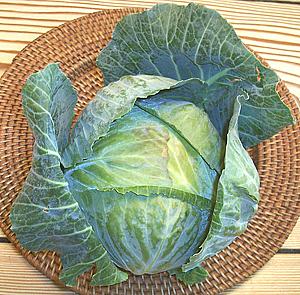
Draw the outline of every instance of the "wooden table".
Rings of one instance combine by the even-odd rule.
[[[220,1],[198,1],[212,8],[216,9],[229,20],[245,43],[249,45],[270,63],[272,67],[286,83],[292,93],[300,98],[300,1],[280,1],[286,3],[272,3],[252,1],[241,1],[224,0]],[[134,0],[130,1],[112,0],[105,1],[97,0],[54,0],[50,1],[30,0],[0,0],[0,76],[8,68],[14,57],[24,46],[44,32],[67,21],[104,8],[117,8],[129,6],[136,6],[151,7],[156,1]],[[300,222],[298,222],[292,233],[280,251],[259,271],[243,284],[225,293],[230,295],[277,294],[300,294]],[[73,293],[56,285],[32,267],[14,248],[0,230],[0,295],[16,295],[23,294],[30,295],[39,294],[48,295],[56,294],[65,295]],[[190,1],[171,1],[165,0],[161,2],[186,3]]]

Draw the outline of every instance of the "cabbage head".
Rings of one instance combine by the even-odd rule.
[[[129,272],[138,275],[168,271],[186,284],[194,284],[203,281],[208,274],[200,264],[226,247],[239,235],[245,231],[248,222],[257,210],[259,199],[259,175],[246,149],[268,138],[293,121],[289,109],[281,102],[276,89],[278,79],[275,73],[261,64],[243,45],[230,25],[216,12],[199,5],[191,4],[186,7],[169,4],[159,5],[146,12],[127,16],[117,25],[112,41],[100,53],[97,63],[103,71],[106,85],[85,108],[72,128],[77,94],[70,81],[55,62],[31,75],[23,88],[23,110],[35,138],[32,167],[11,213],[12,228],[23,247],[32,251],[53,250],[60,255],[64,267],[59,278],[68,285],[75,285],[78,276],[96,265],[92,281],[92,285],[112,285],[126,280]]]

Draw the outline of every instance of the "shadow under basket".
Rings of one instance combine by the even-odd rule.
[[[58,277],[62,267],[58,256],[50,251],[35,253],[22,249],[10,227],[9,214],[13,203],[20,191],[31,166],[33,138],[22,111],[21,90],[28,76],[51,62],[57,61],[68,76],[78,91],[79,99],[76,109],[77,116],[103,85],[103,77],[95,62],[97,54],[107,43],[117,22],[124,16],[142,9],[130,9],[106,10],[88,15],[67,23],[44,34],[30,44],[17,55],[12,64],[0,80],[0,181],[0,225],[7,237],[27,260],[37,269],[54,281],[59,282]],[[291,232],[300,214],[300,201],[299,197],[300,179],[300,116],[295,97],[290,94],[283,82],[279,82],[277,87],[282,100],[288,105],[297,121],[294,126],[290,126],[268,140],[249,151],[259,172],[261,181],[259,210],[250,223],[246,232],[235,240],[232,244],[217,255],[207,260],[204,265],[210,274],[207,280],[200,284],[188,287],[166,273],[140,276],[129,275],[128,281],[109,287],[93,287],[89,285],[92,271],[80,276],[76,287],[71,289],[81,294],[216,294],[241,282],[263,266],[278,250]],[[264,65],[268,65],[263,59],[258,57]]]

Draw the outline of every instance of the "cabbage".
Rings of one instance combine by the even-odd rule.
[[[51,250],[60,254],[63,266],[60,278],[66,285],[75,285],[78,276],[96,266],[91,285],[111,285],[127,280],[129,271],[137,275],[167,271],[186,284],[195,284],[205,279],[207,272],[201,265],[203,261],[221,251],[246,229],[248,222],[257,210],[259,199],[259,175],[246,149],[266,139],[293,122],[289,109],[282,103],[275,89],[278,79],[273,71],[264,67],[243,45],[230,25],[216,12],[199,5],[191,4],[186,7],[169,4],[157,6],[140,14],[129,15],[119,22],[110,43],[101,52],[97,61],[104,73],[106,84],[84,110],[72,129],[77,94],[70,81],[55,62],[30,76],[23,88],[23,110],[35,138],[31,170],[11,211],[12,228],[22,246],[32,251]]]

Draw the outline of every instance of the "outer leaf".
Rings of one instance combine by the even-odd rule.
[[[112,122],[121,117],[131,110],[137,98],[145,98],[158,92],[163,89],[167,89],[176,84],[177,81],[162,77],[148,76],[141,75],[139,76],[130,76],[122,77],[120,80],[105,87],[98,92],[94,100],[91,101],[82,113],[75,126],[72,131],[70,143],[64,152],[62,159],[63,167],[69,167],[82,160],[88,157],[91,153],[94,142],[100,138],[106,135]]]
[[[13,207],[10,217],[12,222],[12,229],[16,234],[22,246],[32,251],[51,250],[59,252],[64,268],[60,278],[68,285],[75,285],[77,276],[90,269],[96,262],[98,269],[94,279],[100,284],[114,284],[127,279],[127,274],[119,271],[111,261],[106,251],[96,238],[91,226],[87,222],[84,216],[69,190],[68,185],[60,168],[59,144],[63,145],[66,137],[61,135],[62,125],[67,121],[59,112],[63,107],[64,103],[60,100],[63,88],[65,93],[74,93],[66,78],[56,64],[51,64],[41,71],[32,75],[26,83],[23,89],[23,109],[35,137],[32,167],[21,192]],[[73,113],[68,110],[68,114]]]
[[[225,167],[221,175],[218,186],[217,197],[210,228],[207,238],[201,246],[200,252],[190,258],[190,262],[183,266],[183,271],[186,272],[198,266],[201,262],[215,254],[227,246],[239,235],[246,229],[247,224],[256,211],[259,198],[259,178],[258,173],[249,155],[243,147],[238,135],[237,125],[241,107],[240,100],[240,96],[235,103],[233,116],[230,122],[227,138],[225,157]]]
[[[166,4],[156,5],[151,9],[142,13],[129,15],[123,18],[118,24],[114,32],[112,41],[100,53],[97,62],[104,74],[106,84],[117,80],[124,75],[147,74],[164,76],[179,80],[196,77],[206,81],[211,85],[217,80],[231,84],[237,84],[239,88],[246,89],[250,97],[246,107],[242,108],[239,130],[241,139],[245,147],[254,145],[278,132],[282,128],[293,123],[293,119],[288,108],[281,101],[275,88],[278,81],[277,75],[271,70],[263,66],[255,56],[247,50],[235,32],[231,25],[216,12],[203,6],[192,3],[187,6],[178,6],[174,4]],[[218,104],[224,102],[216,100],[211,96],[213,106],[219,109]]]
[[[198,246],[203,240],[210,214],[210,202],[202,197],[201,201],[202,209],[195,206],[183,200],[196,197],[184,192],[167,189],[159,189],[153,194],[151,188],[138,188],[144,193],[148,193],[148,196],[140,195],[131,192],[127,192],[123,195],[114,190],[103,192],[93,189],[81,192],[74,191],[89,221],[93,226],[98,237],[109,252],[112,259],[119,266],[130,271],[135,274],[155,273],[181,266],[196,250]]]
[[[208,273],[203,267],[199,266],[187,272],[184,272],[180,269],[176,269],[168,272],[172,275],[176,275],[176,278],[184,283],[188,285],[191,285],[199,283],[205,280],[208,275]]]
[[[53,121],[58,150],[60,152],[64,149],[67,144],[71,125],[74,115],[74,108],[77,101],[77,94],[70,81],[59,68],[58,63],[50,64],[44,70],[39,72],[39,74],[33,75],[27,81],[23,93],[27,98],[23,101],[25,114],[27,117],[30,110],[26,107],[28,103],[34,105],[39,104],[40,111],[51,112],[51,114]]]

